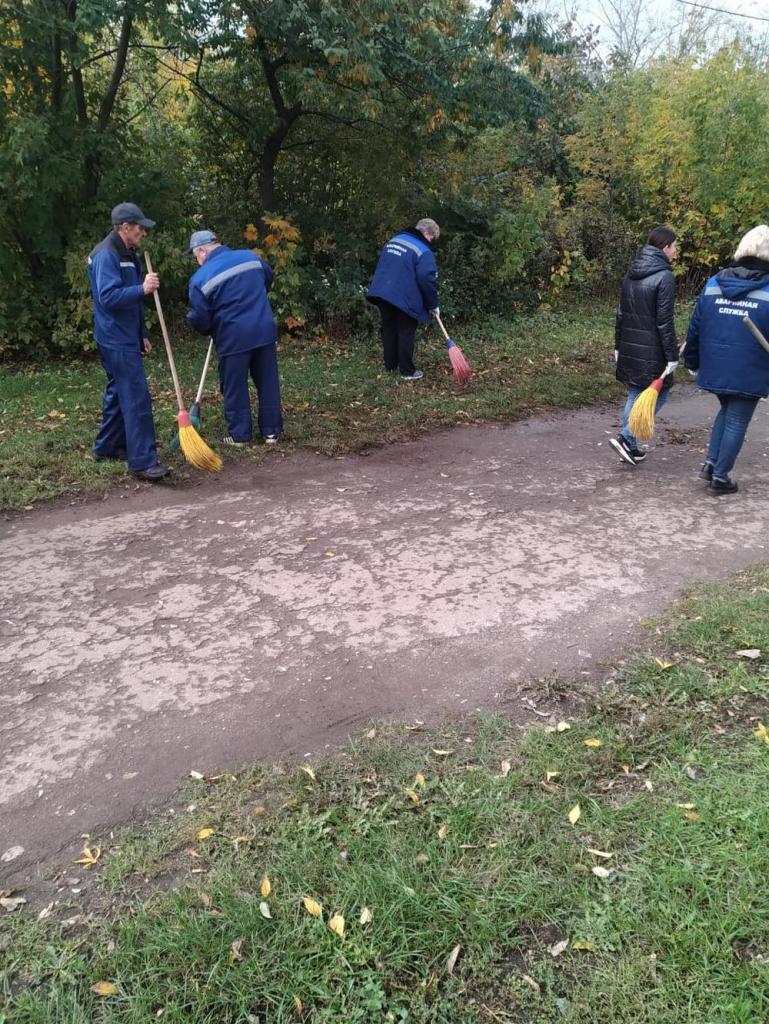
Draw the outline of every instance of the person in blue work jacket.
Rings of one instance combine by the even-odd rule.
[[[107,378],[103,400],[102,419],[92,450],[96,460],[126,460],[130,471],[139,478],[157,482],[167,476],[169,470],[158,462],[152,405],[142,358],[152,351],[145,324],[143,299],[160,288],[158,275],[153,273],[142,276],[142,267],[136,249],[155,222],[147,218],[135,203],[125,202],[114,207],[111,216],[113,230],[89,253],[87,268],[93,301],[96,344]]]
[[[708,493],[714,496],[730,495],[738,492],[738,484],[730,476],[759,400],[769,395],[769,356],[745,325],[744,319],[747,315],[765,336],[769,336],[769,225],[759,225],[743,236],[735,252],[733,262],[708,280],[698,298],[688,329],[684,351],[685,365],[696,378],[698,387],[716,394],[720,407],[713,424],[705,461],[699,473],[701,479],[708,481]]]
[[[248,382],[250,374],[257,389],[259,430],[267,444],[276,442],[283,429],[277,355],[277,329],[268,297],[274,274],[269,264],[251,250],[234,250],[220,243],[212,230],[203,230],[192,233],[188,250],[197,260],[200,268],[190,277],[188,321],[197,332],[212,336],[217,353],[221,390],[228,433],[223,439],[223,444],[241,446],[252,440],[252,417]]]
[[[415,368],[413,359],[415,336],[418,324],[429,322],[430,316],[439,314],[437,286],[437,269],[432,244],[440,237],[439,225],[432,219],[422,218],[416,225],[392,237],[383,247],[367,295],[368,300],[378,306],[380,311],[384,362],[387,371],[399,370],[402,380],[415,381],[423,378],[423,372]]]

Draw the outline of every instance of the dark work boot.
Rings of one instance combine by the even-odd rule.
[[[155,465],[143,470],[136,470],[132,471],[133,475],[140,479],[152,482],[156,482],[161,480],[169,474],[169,469],[157,462]]]

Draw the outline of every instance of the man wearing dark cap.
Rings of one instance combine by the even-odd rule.
[[[267,294],[272,284],[273,272],[269,264],[251,250],[234,250],[220,243],[212,230],[193,232],[187,252],[195,255],[199,268],[190,279],[188,320],[195,331],[213,338],[217,353],[224,412],[228,433],[223,439],[223,444],[241,446],[251,441],[253,428],[249,389],[249,376],[253,379],[258,395],[258,428],[267,443],[275,443],[283,429],[276,345],[277,329]]]
[[[142,359],[151,352],[144,316],[144,298],[159,289],[159,277],[154,273],[142,275],[142,266],[135,250],[155,222],[147,218],[136,204],[127,202],[116,205],[111,214],[113,229],[92,251],[88,258],[88,274],[93,299],[96,343],[107,378],[103,401],[102,420],[93,448],[96,460],[126,460],[131,473],[140,478],[155,482],[169,473],[158,461],[151,401]]]

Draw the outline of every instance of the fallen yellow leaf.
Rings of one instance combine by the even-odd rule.
[[[260,893],[263,898],[267,898],[271,892],[271,883],[266,873],[261,882]]]
[[[602,740],[595,738],[589,738],[583,741],[584,745],[591,748],[598,748],[602,746]]]
[[[257,806],[252,810],[251,814],[257,816],[266,813],[265,807],[261,806]]]
[[[307,774],[311,780],[316,781],[316,776],[312,767],[308,765],[305,765],[300,769]]]
[[[425,777],[422,772],[417,772],[415,776],[414,783],[413,782],[414,787],[423,787],[425,784]]]
[[[199,830],[196,834],[197,840],[204,840],[208,838],[214,834],[215,830],[210,827],[206,827]]]
[[[581,816],[581,807],[577,804],[569,811],[568,815],[568,819],[572,825],[575,825]]]
[[[511,762],[508,760],[502,760],[500,767],[502,777],[507,777],[511,769]]]
[[[446,823],[442,823],[438,830],[437,835],[439,839],[444,839],[446,836],[448,831],[448,827]]]
[[[406,789],[405,792],[411,801],[416,804],[420,802],[419,795],[412,789]]]
[[[300,1015],[303,1011],[303,1005],[302,1001],[298,996],[294,996],[294,1002],[296,1010]]]
[[[81,858],[74,861],[74,863],[83,865],[89,868],[95,865],[99,861],[101,854],[101,849],[98,847],[91,848],[88,846],[84,846],[81,852],[82,854]]]
[[[611,859],[614,853],[602,851],[594,848],[587,848],[589,853],[602,859]]]
[[[359,920],[361,925],[369,924],[372,920],[373,915],[368,907],[364,907],[361,913]]]
[[[262,901],[259,905],[259,909],[262,916],[267,919],[271,919],[272,916],[270,910],[269,906],[266,901]]]
[[[242,936],[231,943],[230,952],[230,962],[234,963],[243,959],[241,948],[244,941]]]
[[[699,820],[700,816],[696,811],[689,810],[685,812],[685,817],[691,821],[695,821]]]
[[[564,721],[560,721],[556,727],[556,732],[561,733],[570,730],[571,727],[570,724]]]
[[[593,943],[582,941],[577,941],[572,943],[572,950],[593,951],[595,950],[595,946]]]
[[[115,994],[118,992],[118,988],[114,983],[106,981],[100,981],[91,986],[91,991],[100,996],[110,996]]]
[[[558,769],[553,771],[546,771],[546,781],[549,782],[554,779],[560,777],[561,773]]]
[[[608,869],[600,865],[597,865],[591,868],[593,874],[597,877],[602,879],[606,879],[610,877],[613,873],[613,869]]]
[[[450,749],[440,749],[432,748],[432,752],[437,756],[441,757],[445,757],[451,755],[454,751]]]
[[[769,733],[766,726],[761,722],[759,721],[758,725],[755,731],[754,730],[754,735],[760,740],[769,745]]]
[[[678,803],[675,805],[679,808],[686,810],[693,810],[696,808],[696,804],[692,803]]]
[[[328,928],[341,938],[344,934],[345,926],[345,920],[343,916],[339,914],[335,914],[330,919],[328,923]]]
[[[309,897],[305,896],[302,901],[304,906],[308,913],[315,917],[319,917],[322,912],[322,907],[320,903]]]
[[[665,660],[658,658],[654,658],[656,663],[662,671],[668,670],[669,668],[674,667],[675,662]]]

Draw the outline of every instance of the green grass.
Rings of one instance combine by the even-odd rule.
[[[238,776],[191,783],[171,812],[106,843],[83,906],[62,902],[44,922],[24,910],[5,917],[0,932],[0,1020],[5,1024],[136,1024],[157,1019],[176,1024],[245,1024],[249,1022],[565,1022],[569,1024],[764,1024],[769,1018],[769,801],[769,747],[754,734],[769,697],[769,569],[744,573],[729,585],[701,587],[654,627],[651,652],[631,659],[567,731],[550,731],[542,724],[522,733],[503,718],[480,716],[432,733],[383,726],[352,741],[348,750],[313,766],[315,780],[297,765],[259,766]],[[271,920],[262,916],[260,884],[269,875]],[[100,979],[115,983],[117,994],[99,998],[90,987]],[[327,927],[334,912],[347,921],[342,939]],[[305,912],[303,895],[323,904],[321,919]],[[755,661],[735,653],[748,647],[762,651]],[[582,817],[572,826],[567,814],[578,803]],[[461,948],[452,973],[446,963],[457,945]],[[555,957],[550,949],[568,939],[570,944]],[[202,827],[215,830],[208,839],[195,838]],[[606,866],[610,877],[596,877],[592,868]],[[373,920],[359,923],[364,906]],[[591,848],[612,853],[602,861]]]
[[[470,360],[476,375],[464,391],[454,385],[445,351],[434,327],[420,333],[417,360],[427,376],[417,385],[404,384],[381,371],[381,347],[376,339],[355,336],[341,340],[313,335],[280,343],[280,359],[286,432],[282,449],[300,446],[331,455],[413,437],[435,428],[485,419],[516,419],[542,407],[573,407],[620,395],[610,360],[612,345],[612,310],[606,305],[589,310],[534,315],[510,322],[491,320],[457,328],[455,336]],[[0,509],[21,509],[43,499],[103,490],[126,478],[124,465],[94,463],[89,452],[99,423],[104,374],[96,361],[19,369],[0,376]],[[162,345],[156,341],[156,351],[147,364],[162,457],[182,480],[189,473],[180,456],[166,447],[174,431],[175,402]],[[215,374],[211,369],[204,401],[203,434],[214,446],[225,432]],[[206,347],[186,339],[176,345],[180,373],[188,397],[195,389]],[[265,458],[264,445],[249,450],[223,453],[227,460]]]

